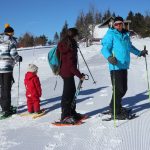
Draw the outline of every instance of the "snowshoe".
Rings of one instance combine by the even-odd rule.
[[[84,123],[80,121],[76,121],[73,117],[67,117],[62,120],[58,121],[57,121],[53,123],[52,124],[56,126],[69,126],[80,125]]]
[[[12,106],[11,105],[10,110],[12,113],[12,114],[16,114],[17,112],[17,107]]]
[[[132,111],[132,109],[130,108],[121,107],[121,111],[122,113],[126,113],[130,114]]]
[[[1,117],[3,115],[3,111],[1,109],[0,114]]]
[[[40,117],[46,114],[45,110],[41,110],[38,112],[34,113],[33,117],[31,118],[35,119]]]
[[[126,107],[121,107],[121,112],[124,113],[128,113],[128,114],[132,112],[132,109],[124,108]],[[112,114],[112,110],[110,109],[108,110],[106,110],[101,113],[105,115],[107,114],[110,115]]]
[[[28,116],[32,116],[36,113],[32,112],[34,113],[26,112],[18,115],[22,117]]]
[[[123,110],[120,114],[116,114],[115,119],[118,120],[129,120],[139,117],[135,114],[132,114],[130,110],[130,112],[124,111]],[[108,117],[101,120],[103,121],[107,121],[114,120],[114,116],[115,115],[111,114],[111,117]]]
[[[30,116],[34,119],[38,118],[46,114],[46,111],[43,109],[38,112],[34,112],[36,113],[32,112],[28,113],[30,112],[28,112],[20,114],[21,117],[25,117]]]
[[[73,115],[73,117],[76,121],[80,121],[84,120],[88,118],[88,115],[84,114],[76,113],[77,114]]]
[[[13,115],[11,111],[5,111],[4,113],[3,111],[0,117],[0,121],[1,120],[11,117]]]

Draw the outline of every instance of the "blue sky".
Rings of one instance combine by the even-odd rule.
[[[66,19],[70,27],[74,27],[75,21],[78,15],[81,11],[87,12],[89,9],[90,4],[95,5],[95,8],[100,11],[103,12],[108,9],[109,9],[117,15],[123,16],[125,19],[130,9],[134,12],[139,12],[145,15],[145,11],[150,11],[150,1],[148,0],[1,0],[0,4],[1,6],[0,11],[0,32],[3,32],[5,23],[9,23],[15,30],[15,34],[16,36],[20,36],[24,34],[25,32],[29,32],[36,36],[38,36],[44,34],[50,39],[54,39],[53,38],[55,31],[60,32],[64,23]]]

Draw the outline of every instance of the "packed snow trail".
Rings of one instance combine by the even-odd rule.
[[[52,73],[47,62],[47,54],[49,50],[48,48],[18,52],[23,56],[23,61],[21,64],[21,70],[20,87],[19,110],[21,114],[27,111],[25,95],[25,90],[23,82],[26,69],[28,64],[34,62],[39,68],[39,75],[42,85],[43,94],[41,100],[41,105],[48,113],[40,118],[34,119],[31,117],[21,117],[18,115],[14,115],[10,118],[0,121],[0,150],[25,150],[29,149],[36,150],[78,150],[76,149],[88,150],[149,150],[150,144],[150,138],[149,134],[150,130],[150,104],[148,99],[145,63],[144,59],[131,55],[131,65],[128,74],[128,90],[123,101],[124,106],[132,108],[134,113],[140,116],[132,121],[117,121],[117,128],[114,128],[114,124],[113,121],[107,122],[102,122],[101,113],[105,110],[107,110],[111,97],[111,92],[112,88],[107,64],[106,60],[99,54],[100,46],[98,45],[94,45],[87,48],[81,47],[82,52],[97,83],[98,84],[94,85],[91,78],[83,83],[83,87],[78,97],[77,104],[77,112],[89,114],[90,118],[86,120],[84,124],[78,126],[64,127],[54,127],[51,123],[60,118],[60,103],[63,85],[61,78],[58,78],[58,84],[55,91],[53,89],[55,84],[56,78]],[[18,65],[16,66],[14,72],[14,77],[17,82],[13,85],[12,94],[12,101],[14,105],[16,104],[17,94]],[[150,39],[134,39],[133,44],[141,49],[146,45],[148,50],[150,49]],[[88,75],[88,71],[80,55],[79,58],[81,71]],[[150,61],[149,54],[147,58],[149,67]],[[79,80],[76,77],[76,83],[77,85]],[[33,56],[33,52],[34,50],[34,59]]]

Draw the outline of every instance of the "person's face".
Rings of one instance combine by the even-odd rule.
[[[14,32],[6,33],[10,36],[13,36],[14,34]]]
[[[120,23],[116,23],[114,24],[114,28],[118,30],[118,31],[122,31],[123,27],[123,23],[121,21]]]
[[[35,73],[36,75],[38,72],[38,70],[36,70]]]

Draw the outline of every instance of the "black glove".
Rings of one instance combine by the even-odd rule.
[[[109,57],[108,58],[109,63],[114,64],[112,65],[116,65],[118,61],[117,61],[116,57],[111,56]]]
[[[85,75],[86,74],[82,73],[82,78],[79,80],[83,80],[81,81],[85,80]]]
[[[140,54],[140,58],[141,56],[146,57],[147,54],[148,56],[148,51],[146,50],[142,50]]]
[[[82,72],[82,77],[85,76],[84,72],[83,74]]]
[[[22,62],[23,58],[22,60],[22,56],[18,56],[17,58],[17,62]]]

